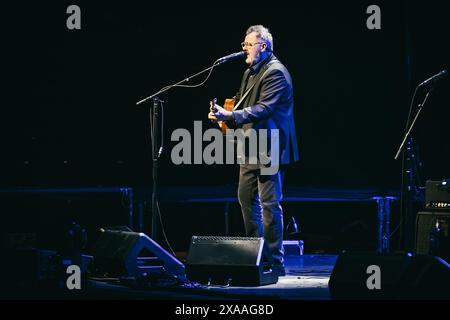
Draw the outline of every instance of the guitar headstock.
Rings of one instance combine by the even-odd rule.
[[[215,106],[217,102],[217,98],[213,98],[210,102],[210,111],[214,113],[215,112],[216,112]]]

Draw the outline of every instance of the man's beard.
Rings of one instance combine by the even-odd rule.
[[[261,52],[259,53],[254,57],[253,61],[250,65],[250,67],[255,65],[256,64],[260,61],[261,61]]]

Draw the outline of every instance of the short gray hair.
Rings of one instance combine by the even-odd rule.
[[[255,32],[256,33],[258,38],[263,40],[266,44],[269,51],[273,51],[273,39],[272,35],[269,30],[265,27],[261,25],[253,25],[248,28],[246,32],[246,36],[247,35],[253,32]]]

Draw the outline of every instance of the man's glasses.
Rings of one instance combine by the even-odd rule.
[[[241,44],[242,48],[248,47],[250,48],[254,46],[254,45],[261,44],[265,44],[262,42],[258,42],[251,44],[253,43],[243,42]]]

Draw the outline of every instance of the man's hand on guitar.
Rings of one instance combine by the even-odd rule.
[[[232,112],[226,110],[220,106],[216,104],[211,108],[210,114],[209,112],[208,117],[208,119],[215,121],[221,121],[232,120],[233,118]]]
[[[217,123],[218,121],[214,114],[215,110],[216,110],[215,107],[217,100],[217,98],[214,98],[214,99],[210,101],[210,111],[208,115],[208,119],[210,119],[213,123]]]

